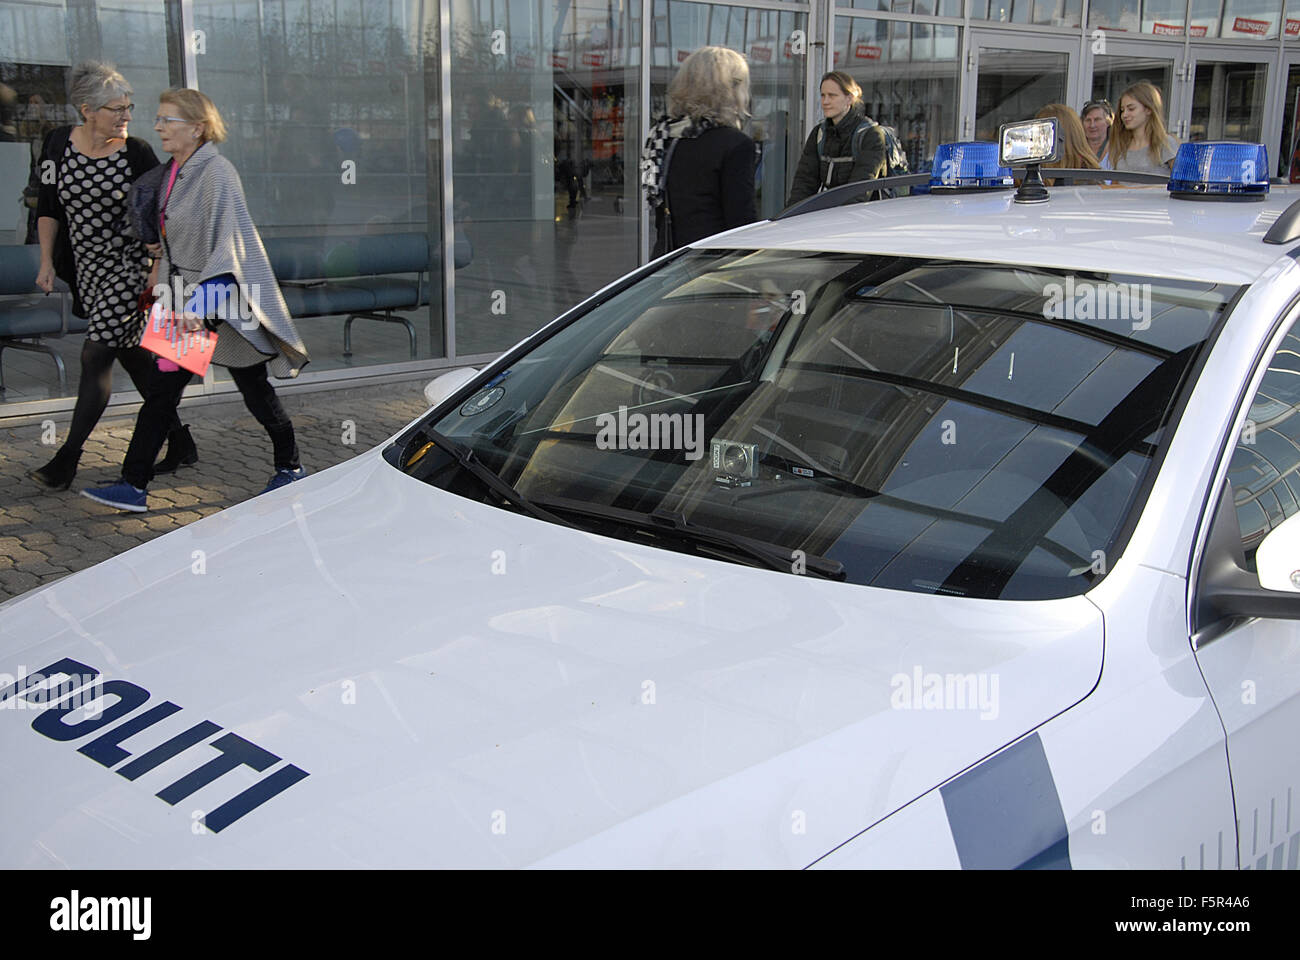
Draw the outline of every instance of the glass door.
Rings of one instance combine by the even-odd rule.
[[[1032,118],[1045,105],[1051,103],[1075,104],[1078,94],[1074,67],[1079,46],[1078,39],[1040,35],[1028,36],[973,29],[971,33],[961,124],[963,139],[995,140],[1000,124]]]
[[[1270,154],[1273,160],[1272,175],[1292,183],[1300,183],[1300,52],[1288,52],[1283,68],[1281,131],[1276,143],[1270,145]]]
[[[1160,91],[1164,109],[1164,120],[1168,129],[1174,131],[1174,119],[1183,115],[1183,97],[1185,85],[1177,79],[1185,74],[1184,65],[1185,44],[1181,41],[1169,42],[1147,39],[1140,41],[1116,40],[1102,33],[1097,41],[1089,46],[1090,68],[1087,73],[1090,78],[1085,87],[1089,92],[1085,102],[1103,101],[1109,105],[1118,123],[1119,101],[1124,91],[1139,81],[1149,81]],[[1083,113],[1083,103],[1076,106]]]
[[[1179,123],[1171,129],[1182,141],[1233,140],[1264,143],[1268,124],[1265,119],[1276,113],[1269,106],[1269,62],[1260,59],[1259,54],[1234,47],[1204,46],[1192,43],[1189,68],[1190,87],[1185,108],[1179,115]]]

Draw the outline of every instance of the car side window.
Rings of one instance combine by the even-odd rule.
[[[1300,322],[1291,327],[1278,349],[1268,362],[1268,368],[1257,392],[1251,400],[1247,417],[1237,441],[1229,467],[1235,507],[1248,569],[1256,573],[1255,552],[1266,535],[1284,520],[1300,511]]]

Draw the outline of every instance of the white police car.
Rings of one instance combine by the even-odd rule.
[[[1011,188],[963,192],[1005,173],[971,170],[968,146],[949,153],[932,195],[821,210],[735,230],[668,257],[607,288],[485,369],[435,381],[436,407],[389,443],[336,468],[193,524],[0,608],[0,747],[11,775],[0,800],[0,863],[7,867],[528,866],[1292,867],[1300,847],[1300,531],[1300,195],[1260,185],[1235,145],[1194,145],[1179,159],[1179,193],[1225,193],[1239,202],[1172,198],[1164,187],[1062,186],[1022,204]],[[1004,148],[1034,149],[1033,138],[1011,130]]]

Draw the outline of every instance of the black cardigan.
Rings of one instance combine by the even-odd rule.
[[[696,138],[683,138],[678,141],[668,169],[667,200],[671,212],[674,249],[719,232],[753,222],[758,218],[755,196],[755,146],[751,138],[732,126],[716,126],[707,129]],[[668,253],[661,211],[656,214],[657,239],[652,256]]]
[[[51,131],[44,141],[39,159],[31,174],[31,185],[38,188],[37,218],[46,217],[54,219],[59,226],[52,258],[56,275],[67,283],[72,292],[72,312],[80,317],[85,317],[84,308],[80,301],[75,278],[75,262],[65,210],[58,196],[58,178],[62,171],[62,158],[73,127],[65,126]],[[125,148],[133,182],[160,163],[151,147],[145,140],[128,136]],[[46,161],[53,161],[57,175],[48,183],[41,173],[46,167]]]

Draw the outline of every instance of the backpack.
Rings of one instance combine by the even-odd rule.
[[[826,177],[820,189],[829,189],[835,163],[856,162],[861,152],[864,137],[873,127],[880,127],[883,132],[885,143],[885,158],[886,168],[884,176],[889,177],[910,174],[909,164],[893,126],[879,124],[870,118],[864,118],[854,130],[851,139],[852,148],[850,157],[827,158],[824,154],[824,127],[819,124],[817,130],[817,148],[819,159],[828,164]],[[876,191],[879,198],[889,198],[899,195],[899,191],[892,189]]]

